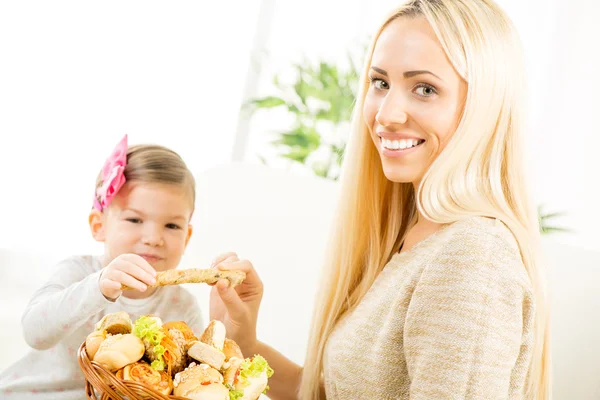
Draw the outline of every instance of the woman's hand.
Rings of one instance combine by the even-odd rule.
[[[240,260],[236,253],[227,253],[219,256],[213,262],[212,268],[217,268],[221,270],[240,270],[246,273],[246,278],[242,284],[234,288],[229,288],[229,281],[223,279],[213,286],[210,297],[210,320],[216,319],[224,323],[227,331],[227,336],[237,343],[246,357],[251,356],[257,343],[256,327],[259,309],[263,294],[263,284],[251,263],[246,260]]]
[[[147,289],[147,286],[155,283],[156,272],[152,266],[143,258],[135,254],[121,254],[109,263],[102,272],[99,282],[100,291],[106,298],[113,301],[119,297],[122,293],[122,284],[142,292]]]

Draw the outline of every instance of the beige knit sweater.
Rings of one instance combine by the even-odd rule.
[[[514,238],[508,229],[499,221],[479,216],[448,225],[404,253],[394,255],[359,305],[339,322],[326,343],[324,359],[324,371],[327,399],[408,399],[412,400],[473,399],[522,399],[532,349],[534,306],[531,285]]]

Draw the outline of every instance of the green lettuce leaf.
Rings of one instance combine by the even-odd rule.
[[[166,349],[160,344],[165,335],[159,322],[154,318],[147,316],[142,316],[136,320],[134,324],[133,334],[139,338],[145,343],[148,342],[153,348],[154,353],[157,357],[156,360],[151,363],[151,367],[156,370],[162,371],[165,367],[165,362],[163,356]]]
[[[232,385],[228,384],[226,384],[227,389],[228,387],[229,392],[229,396],[230,400],[238,400],[242,398],[243,398],[243,392],[235,389]]]
[[[242,387],[247,387],[249,384],[248,378],[256,378],[260,376],[264,371],[269,379],[273,375],[274,371],[269,365],[267,361],[261,355],[256,355],[252,358],[245,359],[241,366],[240,370],[240,374],[238,379]],[[267,387],[264,393],[266,393]]]

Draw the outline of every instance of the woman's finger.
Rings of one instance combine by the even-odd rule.
[[[221,270],[238,270],[242,271],[246,273],[246,278],[243,283],[255,285],[256,284],[261,284],[261,280],[253,266],[251,262],[247,260],[238,260],[240,261],[228,262],[224,262],[217,265],[217,268]]]
[[[211,264],[211,268],[215,267],[219,264],[223,262],[228,259],[237,259],[238,257],[236,253],[234,252],[229,252],[221,254],[214,259]]]
[[[219,295],[229,314],[234,320],[239,322],[240,320],[245,314],[244,304],[235,290],[231,288],[227,280],[219,280],[217,283],[217,291]]]

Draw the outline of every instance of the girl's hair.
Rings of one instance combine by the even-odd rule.
[[[127,160],[124,172],[126,182],[161,183],[176,185],[187,191],[193,208],[195,203],[195,180],[193,175],[179,154],[172,150],[163,146],[151,144],[136,145],[129,146],[127,153]],[[102,185],[102,173],[100,172],[96,181],[96,190]]]
[[[418,209],[426,218],[441,224],[450,223],[472,216],[485,216],[499,219],[506,224],[517,240],[523,261],[533,287],[536,303],[534,349],[527,382],[527,398],[545,399],[550,397],[549,314],[544,271],[539,261],[539,222],[535,208],[531,204],[524,176],[525,166],[520,152],[523,146],[524,70],[520,40],[509,18],[492,0],[412,0],[396,9],[382,25],[373,39],[362,74],[353,115],[352,129],[346,152],[341,180],[340,203],[318,295],[299,395],[303,399],[317,399],[322,375],[324,349],[330,334],[342,316],[357,306],[393,254],[397,252],[408,230],[416,220]],[[391,22],[400,18],[426,18],[458,74],[468,83],[468,92],[461,120],[453,137],[425,174],[416,193],[411,183],[393,183],[384,176],[379,155],[371,140],[362,112],[365,96],[369,87],[368,72],[375,45],[380,34]]]

